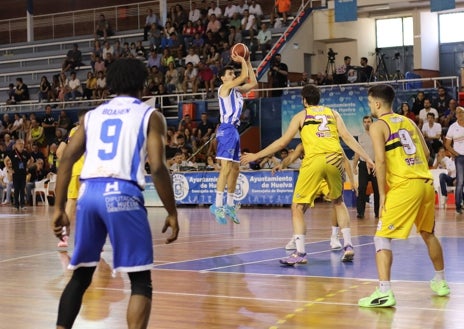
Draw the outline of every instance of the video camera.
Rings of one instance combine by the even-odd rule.
[[[339,54],[335,52],[334,52],[332,48],[329,48],[328,55],[328,57],[329,61],[333,63],[335,60],[335,56]]]

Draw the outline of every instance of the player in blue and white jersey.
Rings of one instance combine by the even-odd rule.
[[[148,159],[152,178],[158,193],[168,214],[162,232],[171,227],[172,233],[165,243],[170,243],[176,240],[179,232],[177,213],[171,180],[165,159],[166,123],[161,114],[139,100],[147,74],[144,64],[136,59],[121,59],[113,63],[107,74],[107,83],[118,96],[86,114],[83,123],[84,129],[78,129],[64,151],[60,164],[56,185],[56,201],[52,225],[56,236],[61,239],[63,226],[67,228],[68,234],[70,223],[65,211],[66,194],[73,164],[85,153],[85,159],[81,174],[81,184],[77,203],[75,245],[69,268],[75,270],[61,297],[58,311],[57,328],[71,328],[81,306],[83,295],[90,284],[93,274],[100,259],[100,254],[107,237],[109,235],[113,251],[113,266],[115,271],[127,272],[131,283],[131,295],[127,311],[128,328],[147,328],[149,320],[152,296],[151,271],[153,264],[153,252],[152,237],[142,193],[145,184],[144,165]]]
[[[247,60],[243,57],[232,54],[231,57],[234,62],[241,63],[241,73],[237,78],[233,66],[226,66],[219,71],[219,76],[222,81],[222,85],[218,88],[218,93],[220,116],[220,125],[216,134],[217,142],[217,149],[216,158],[221,161],[221,167],[217,183],[215,204],[210,207],[210,210],[215,216],[216,221],[221,224],[227,224],[226,216],[230,217],[234,223],[239,223],[236,212],[234,197],[237,179],[239,174],[240,154],[240,137],[237,129],[240,124],[240,118],[243,107],[243,100],[242,93],[246,93],[257,86],[257,80],[255,75],[249,58]],[[223,195],[227,184],[227,202],[224,207]]]

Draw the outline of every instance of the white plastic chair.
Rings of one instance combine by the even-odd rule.
[[[42,202],[46,205],[48,205],[48,198],[47,200],[48,190],[47,183],[49,182],[49,178],[46,178],[39,181],[35,182],[35,186],[32,190],[32,196],[33,206],[36,206],[36,196],[38,193],[40,197]]]

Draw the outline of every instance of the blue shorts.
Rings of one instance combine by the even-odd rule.
[[[240,147],[240,137],[237,129],[234,125],[223,123],[219,126],[216,134],[217,142],[217,150],[216,159],[226,160],[236,162],[240,162],[240,154],[241,156]]]
[[[113,271],[133,272],[153,269],[153,250],[152,237],[142,193],[138,186],[131,182],[109,178],[82,180],[77,201],[75,242],[74,251],[68,268],[73,269],[80,267],[90,267],[97,266],[103,246],[108,234],[113,248]]]

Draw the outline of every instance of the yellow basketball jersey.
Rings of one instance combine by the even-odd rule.
[[[406,180],[423,178],[426,179],[433,179],[429,170],[427,160],[418,135],[413,124],[407,117],[394,113],[383,115],[380,119],[388,125],[390,132],[389,138],[385,143],[386,165],[386,178],[389,186],[393,186]]]
[[[84,156],[81,156],[74,164],[72,170],[72,176],[79,176],[82,170],[83,165],[84,161]],[[69,140],[73,138],[72,137],[75,133],[79,127],[80,126],[75,126],[77,127],[72,128],[70,132],[69,133]]]
[[[342,154],[342,150],[339,138],[335,117],[333,112],[330,108],[322,106],[310,106],[306,108],[306,115],[303,126],[300,129],[300,135],[305,152],[305,159],[309,159],[313,156],[322,154],[333,153],[338,153]]]

